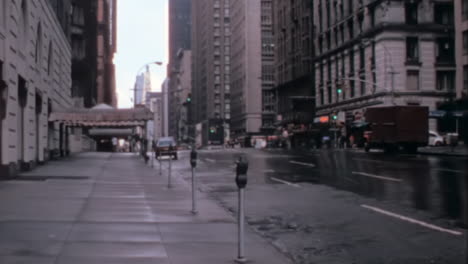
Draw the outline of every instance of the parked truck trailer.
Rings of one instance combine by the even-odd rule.
[[[366,140],[365,149],[367,151],[374,148],[384,149],[384,151],[389,152],[397,151],[403,149],[409,152],[413,153],[417,152],[417,147],[426,146],[428,142],[428,108],[420,106],[389,106],[387,107],[374,107],[366,109],[365,119],[368,124],[368,129],[365,133]]]

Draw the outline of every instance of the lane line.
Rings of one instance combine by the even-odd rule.
[[[316,167],[315,164],[309,163],[300,162],[296,161],[290,161],[290,163],[300,165],[311,167]]]
[[[384,180],[397,182],[401,182],[402,180],[400,179],[388,177],[376,175],[362,172],[352,172],[352,174],[365,176],[368,177]]]
[[[438,171],[450,172],[455,173],[459,173],[463,174],[464,172],[459,170],[455,170],[442,168],[440,169],[435,169]]]
[[[301,186],[297,184],[293,183],[283,180],[273,177],[270,177],[271,180],[277,182],[285,184],[293,187],[300,188]]]
[[[263,171],[265,173],[276,173],[276,171],[272,169],[268,169]]]
[[[208,162],[213,163],[217,162],[215,160],[206,158],[205,160]]]
[[[375,207],[364,204],[360,206],[369,210],[383,214],[389,216],[408,222],[415,224],[434,230],[447,233],[454,235],[460,236],[464,234],[463,233],[458,231],[453,230],[444,228],[434,225],[418,220],[408,217],[394,213]]]
[[[353,160],[358,161],[360,161],[372,163],[383,163],[394,164],[398,164],[397,162],[385,161],[375,160],[369,159],[353,158]]]

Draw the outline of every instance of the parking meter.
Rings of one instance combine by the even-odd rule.
[[[195,168],[197,163],[197,153],[193,148],[190,154],[190,163],[192,168]]]
[[[245,188],[247,183],[247,179],[248,163],[244,156],[240,157],[236,163],[236,178],[235,180],[238,188],[241,189]]]

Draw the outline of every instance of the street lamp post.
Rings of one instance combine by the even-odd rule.
[[[395,105],[395,75],[400,73],[396,71],[395,70],[393,63],[392,55],[388,49],[384,44],[380,44],[383,48],[384,52],[384,60],[385,74],[387,74],[387,73],[391,75],[391,93],[392,105]],[[363,40],[362,38],[362,43],[370,42],[375,43],[375,40],[369,39],[364,38]],[[387,81],[387,77],[385,75],[385,89],[387,85],[386,79]],[[387,56],[388,56],[390,64],[389,66],[387,63]],[[390,71],[388,71],[388,68],[390,68]],[[378,87],[377,85],[374,86]]]
[[[152,64],[158,65],[159,66],[163,65],[163,62],[159,61],[153,61],[144,64],[140,67],[136,73],[136,78],[138,78],[138,74],[146,67]],[[134,89],[130,89],[134,91],[134,96],[133,100],[134,104],[134,108],[137,104],[137,100],[136,98],[137,94],[137,90],[138,90],[135,86]]]

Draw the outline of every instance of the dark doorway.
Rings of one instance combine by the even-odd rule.
[[[36,90],[35,107],[36,105],[35,112],[36,116],[35,114],[36,136],[36,162],[40,162],[41,145],[41,141],[40,139],[42,135],[41,134],[41,122],[42,106],[43,102],[41,92],[38,90]]]
[[[4,62],[0,61],[0,166],[1,166],[3,162],[2,154],[3,144],[2,146],[3,132],[3,127],[2,125],[4,120],[6,116],[7,107],[7,92],[8,94],[7,84],[3,77],[3,63]]]
[[[18,100],[17,123],[17,159],[21,165],[24,160],[24,135],[26,134],[24,130],[25,110],[27,103],[27,83],[25,79],[18,75],[18,94],[17,96]]]

